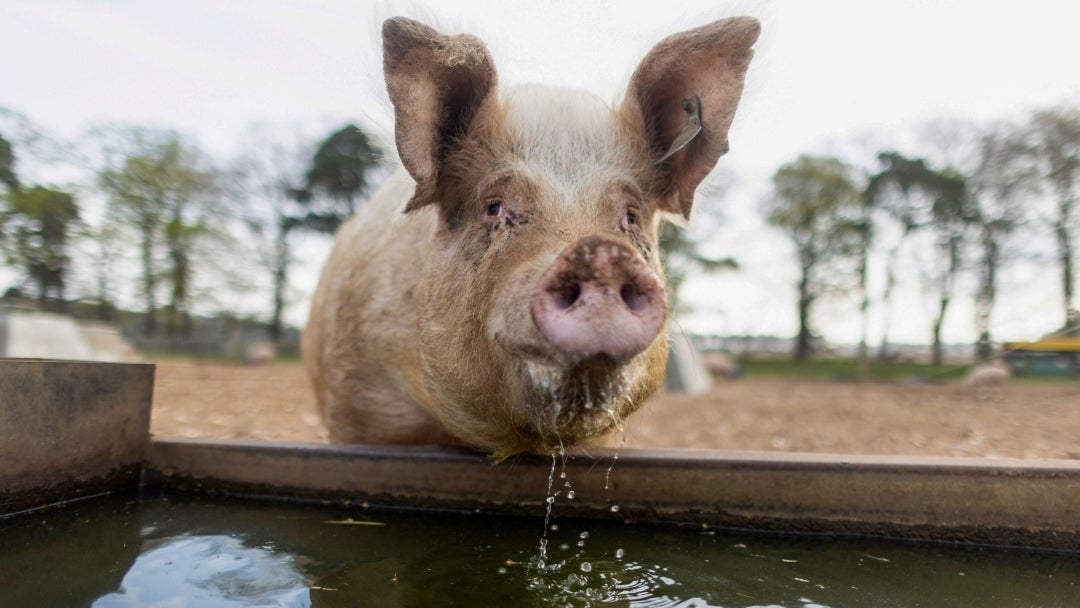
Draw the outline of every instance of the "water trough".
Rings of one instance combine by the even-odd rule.
[[[153,365],[5,359],[0,362],[0,517],[79,498],[140,487],[175,493],[235,495],[381,506],[543,515],[553,460],[547,456],[524,456],[497,464],[474,452],[444,447],[387,447],[150,438],[149,419],[154,369]],[[871,536],[1080,551],[1080,465],[1072,461],[1052,461],[890,457],[688,450],[613,450],[592,448],[554,463],[573,485],[575,500],[559,502],[557,515],[782,532]]]

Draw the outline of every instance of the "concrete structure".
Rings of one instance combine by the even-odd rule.
[[[149,439],[149,427],[154,367],[147,364],[140,365],[8,359],[0,361],[0,514],[95,494],[137,484]]]
[[[136,352],[123,339],[113,326],[102,323],[79,321],[67,316],[49,313],[17,310],[0,311],[0,356],[16,358],[86,361],[130,362],[138,359]]]

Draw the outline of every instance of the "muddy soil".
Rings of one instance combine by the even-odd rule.
[[[719,382],[705,395],[692,397],[668,394],[658,395],[628,421],[625,428],[625,446],[816,452],[822,453],[1080,459],[1080,382],[1035,384],[1017,383],[995,388],[971,388],[956,384],[926,385],[800,381],[748,378]],[[252,366],[169,361],[158,364],[151,432],[160,436],[324,442],[326,437],[302,365],[294,362]],[[622,437],[616,433],[614,444],[622,444]]]

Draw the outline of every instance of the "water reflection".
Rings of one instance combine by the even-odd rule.
[[[308,578],[296,567],[294,556],[279,554],[268,548],[248,547],[238,538],[219,535],[172,538],[140,555],[123,579],[119,591],[103,596],[91,605],[95,608],[117,608],[159,606],[174,608],[205,606],[217,606],[222,608],[264,606],[287,608],[311,607]]]

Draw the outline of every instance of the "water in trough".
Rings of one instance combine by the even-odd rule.
[[[168,496],[149,499],[116,497],[79,502],[68,507],[0,520],[0,606],[187,607],[463,606],[473,608],[531,606],[740,607],[838,608],[857,607],[1074,607],[1080,595],[1080,554],[1041,553],[891,542],[743,535],[716,530],[550,518],[542,566],[537,544],[541,521],[535,518],[370,509]]]

